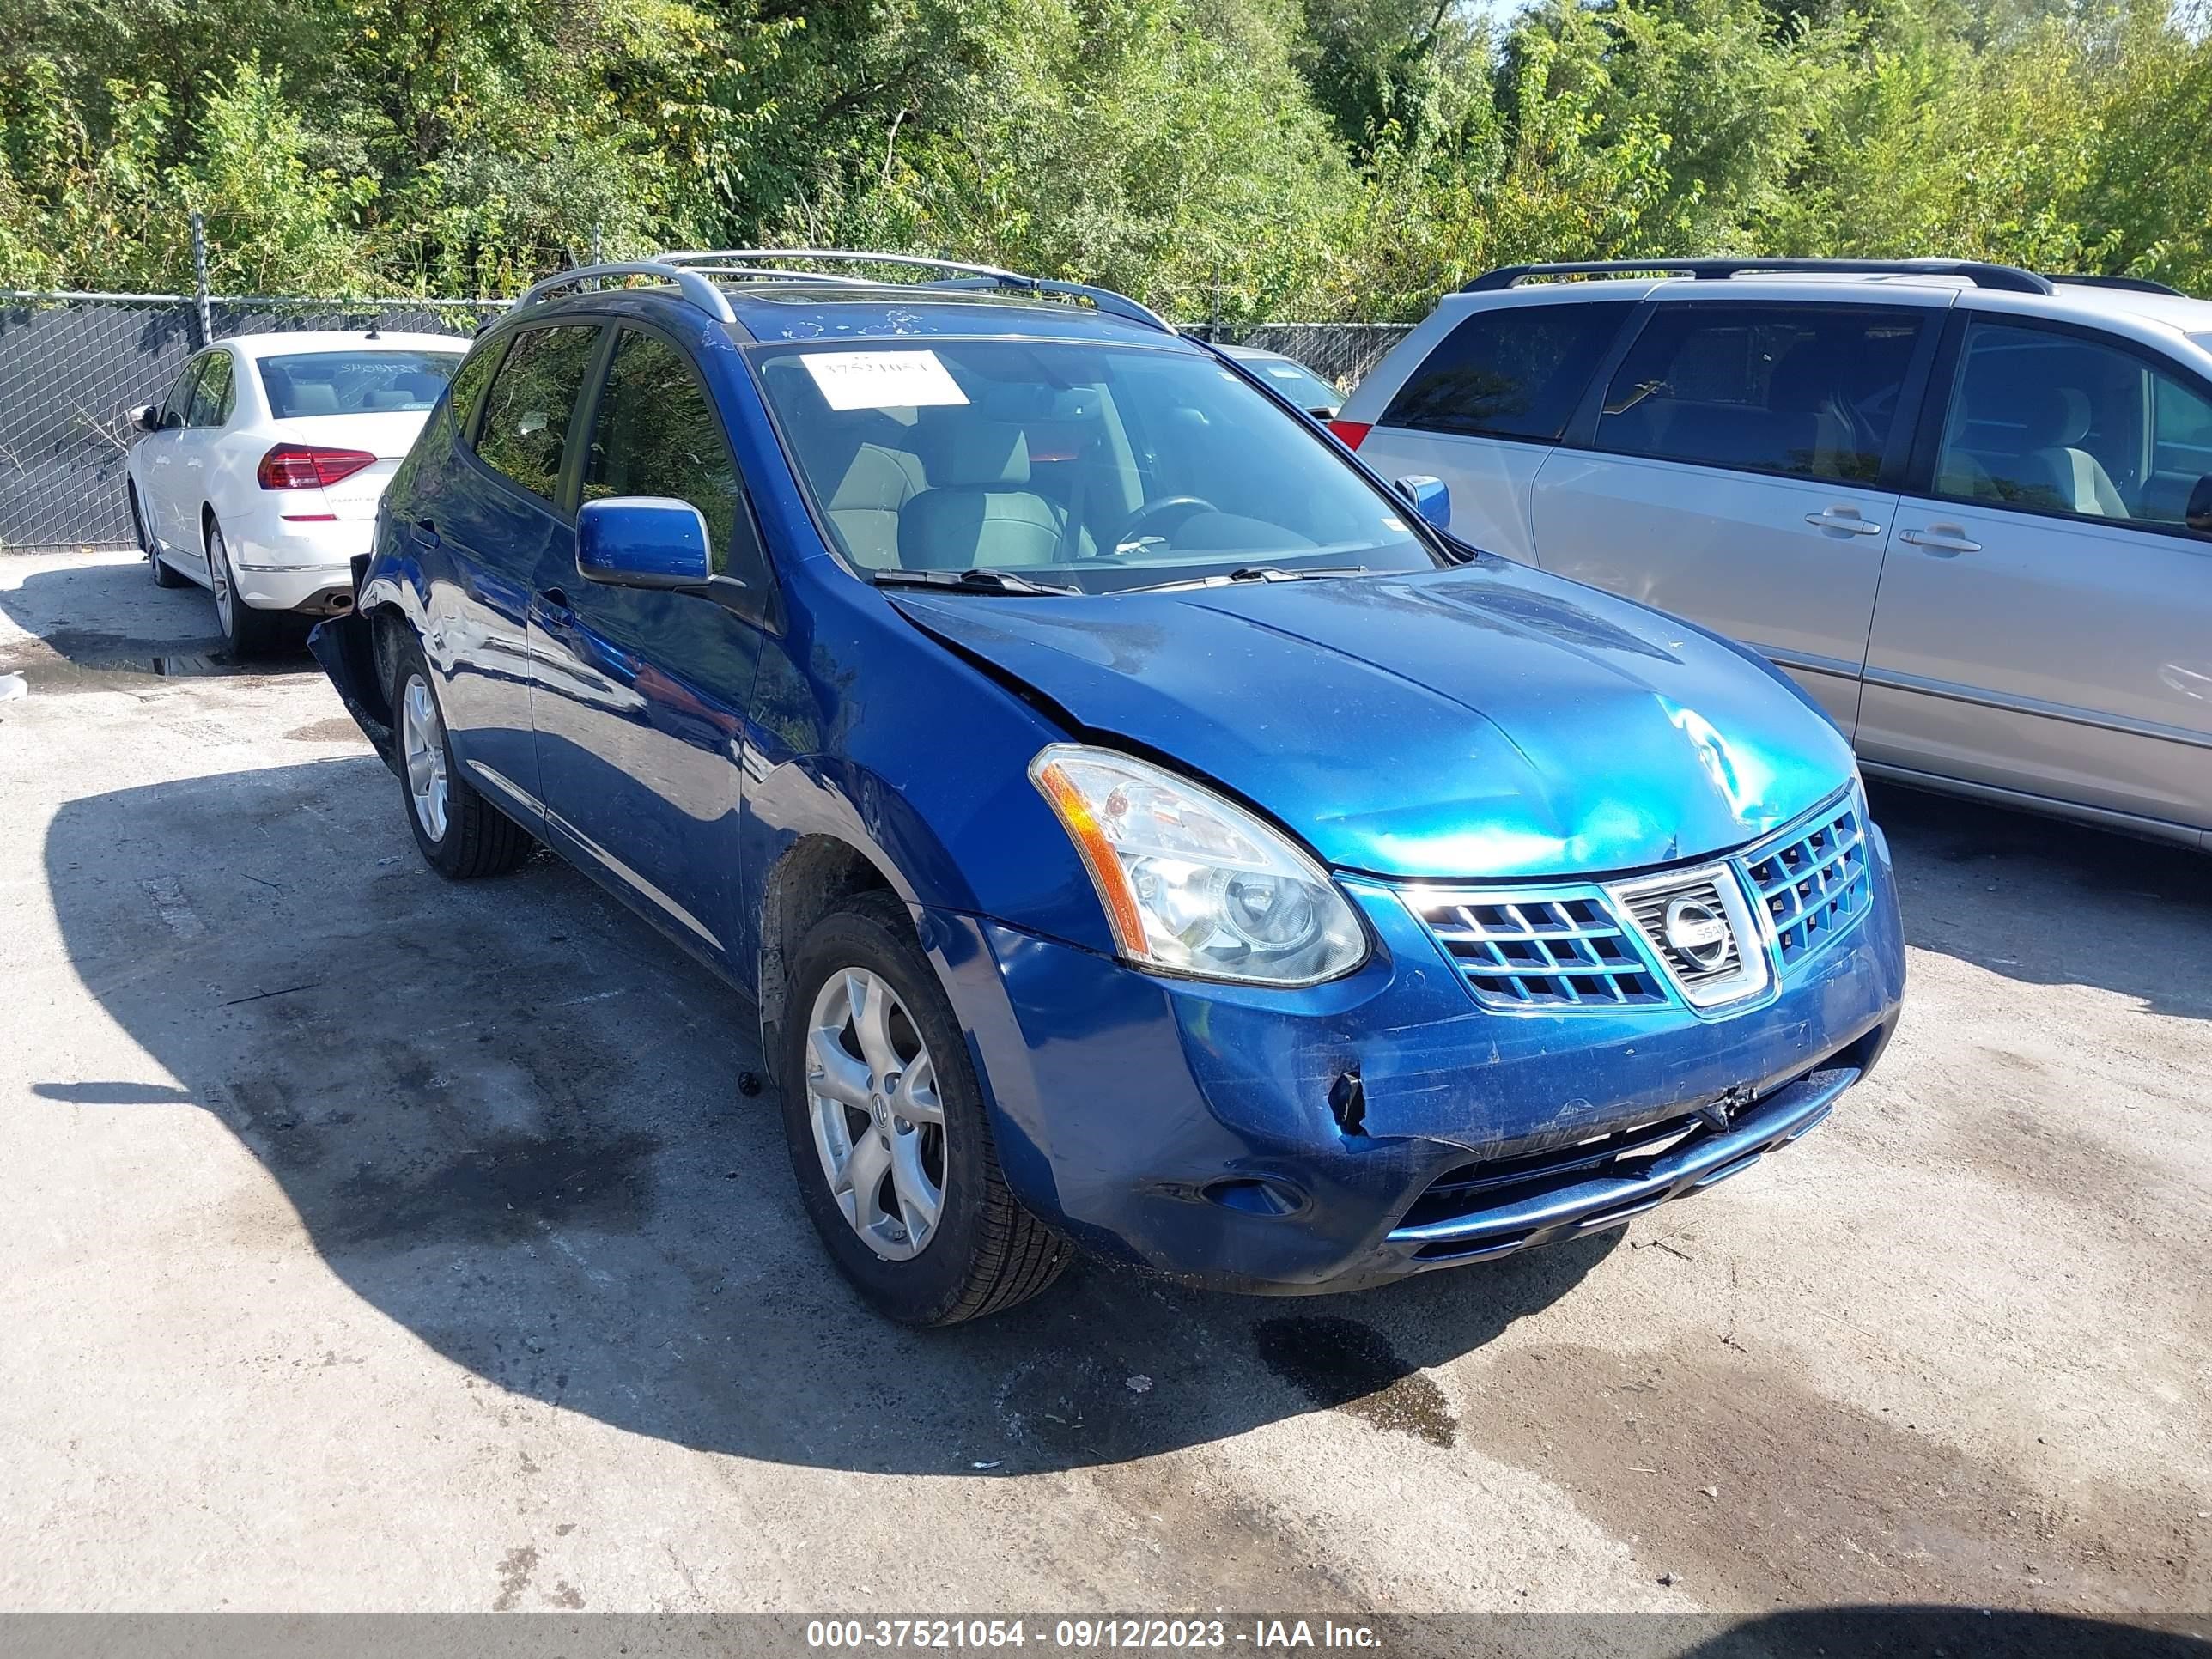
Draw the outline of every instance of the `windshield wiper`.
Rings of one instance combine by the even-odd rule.
[[[988,568],[975,568],[957,570],[891,568],[876,570],[869,579],[877,586],[944,587],[988,592],[1024,595],[1081,596],[1082,590],[1070,586],[1038,583],[1011,572]]]
[[[1255,565],[1237,568],[1226,573],[1121,590],[1127,592],[1173,591],[1217,586],[1240,583],[1295,581],[1313,579],[1366,574],[1366,566],[1322,567],[1289,568],[1270,566]]]

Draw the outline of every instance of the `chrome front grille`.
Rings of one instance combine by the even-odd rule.
[[[1609,882],[1566,882],[1504,887],[1406,887],[1401,895],[1451,960],[1478,1002],[1488,1007],[1561,1012],[1687,1004],[1703,1011],[1734,1006],[1766,994],[1778,976],[1854,926],[1871,906],[1872,887],[1863,811],[1855,791],[1748,850],[1706,865]]]
[[[1738,1001],[1765,992],[1771,981],[1770,963],[1738,874],[1729,864],[1717,864],[1608,884],[1607,891],[1618,908],[1633,918],[1637,929],[1685,999],[1701,1009]]]
[[[1846,929],[1870,907],[1872,894],[1864,827],[1855,791],[1806,825],[1794,826],[1785,836],[1752,851],[1740,860],[1757,902],[1765,913],[1781,962],[1786,969]]]
[[[1663,1005],[1668,999],[1651,965],[1638,951],[1601,892],[1588,889],[1513,892],[1407,893],[1407,897],[1480,1000],[1489,1006],[1516,1008],[1600,1008]]]
[[[1711,961],[1696,960],[1668,940],[1666,927],[1667,911],[1679,899],[1706,907],[1713,915],[1725,915],[1725,906],[1718,883],[1723,878],[1708,878],[1677,886],[1648,888],[1626,896],[1625,902],[1639,931],[1677,979],[1689,984],[1724,979],[1742,970],[1741,944],[1733,927],[1729,927],[1721,955]]]

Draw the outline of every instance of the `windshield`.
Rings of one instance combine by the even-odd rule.
[[[1049,586],[1100,592],[1224,576],[1259,567],[1279,573],[1427,570],[1442,562],[1409,526],[1409,510],[1370,486],[1316,432],[1216,361],[1189,352],[1051,342],[945,340],[876,348],[762,348],[755,359],[787,446],[836,547],[860,574],[981,569],[1012,573]],[[958,591],[1009,591],[978,584]]]
[[[265,356],[258,360],[259,373],[274,417],[280,419],[380,412],[418,412],[430,410],[461,360],[461,354],[424,350],[362,350],[321,352]]]

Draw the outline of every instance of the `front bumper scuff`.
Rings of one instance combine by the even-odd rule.
[[[1802,1137],[1826,1119],[1840,1095],[1863,1074],[1856,1063],[1819,1066],[1749,1108],[1723,1130],[1696,1133],[1650,1158],[1617,1160],[1628,1170],[1583,1180],[1533,1180],[1518,1185],[1538,1189],[1526,1194],[1497,1198],[1484,1206],[1453,1218],[1395,1228],[1386,1236],[1385,1246],[1426,1267],[1483,1260],[1620,1225],[1663,1203],[1705,1189],[1751,1166],[1761,1157]]]
[[[1293,993],[1170,980],[978,917],[927,912],[923,932],[966,1029],[989,1097],[1003,1168],[1022,1201],[1087,1248],[1216,1287],[1282,1293],[1342,1291],[1615,1225],[1648,1206],[1702,1190],[1809,1129],[1878,1058],[1896,1022],[1905,975],[1902,937],[1887,858],[1877,835],[1874,902],[1847,934],[1787,973],[1773,995],[1724,1018],[1675,1008],[1506,1015],[1475,1006],[1454,966],[1389,885],[1344,878],[1378,937],[1374,959],[1349,979]],[[1650,1158],[1575,1174],[1592,1142],[1702,1114],[1725,1126],[1666,1139]],[[1425,1198],[1472,1163],[1538,1171],[1443,1218]],[[1224,1185],[1256,1182],[1296,1197],[1294,1204],[1242,1209],[1221,1200]],[[1346,1123],[1331,1111],[1330,1091],[1349,1073],[1358,1073],[1364,1116]]]

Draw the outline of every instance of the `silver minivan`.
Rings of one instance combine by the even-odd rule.
[[[1853,739],[1867,772],[2212,848],[2212,305],[2144,282],[2059,276],[1972,263],[1716,259],[1510,267],[1448,297],[1350,396],[1333,427],[1385,477],[1432,474],[1449,486],[1452,533],[1474,545],[1672,611],[1750,645],[1790,672]]]

